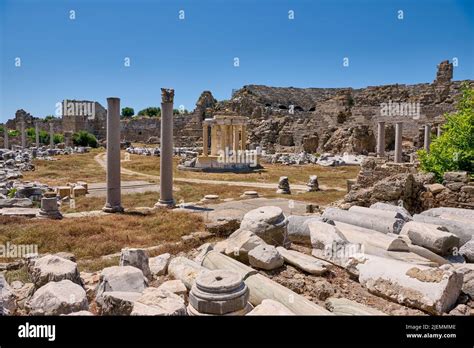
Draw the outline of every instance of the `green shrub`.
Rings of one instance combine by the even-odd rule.
[[[127,118],[127,117],[131,117],[135,114],[134,109],[129,107],[124,107],[126,108],[122,108],[122,117]]]
[[[435,138],[431,144],[429,154],[424,150],[419,150],[418,153],[422,170],[426,172],[433,172],[436,176],[437,180],[441,183],[444,172],[461,170],[472,173],[474,170],[474,88],[470,88],[468,84],[464,84],[462,88],[462,96],[457,106],[457,112],[450,114],[445,114],[446,123],[442,127],[442,133],[439,137]]]
[[[49,145],[49,139],[50,138],[49,133],[44,130],[40,130],[39,133],[39,139],[41,144]]]
[[[15,137],[20,135],[20,132],[17,130],[10,130],[9,129],[8,134],[11,137]]]
[[[35,140],[36,134],[35,129],[36,128],[27,128],[26,130],[27,138],[29,138],[33,143]]]
[[[141,110],[138,113],[139,116],[145,116],[156,117],[161,115],[161,108],[159,107],[148,107],[148,108]]]
[[[61,134],[54,134],[53,136],[53,140],[54,144],[63,143],[64,141],[64,136]]]
[[[80,131],[78,132],[73,134],[72,138],[74,145],[79,146],[89,146],[95,148],[99,145],[98,144],[96,137],[92,134],[86,131]]]
[[[7,197],[10,198],[14,198],[16,194],[17,190],[17,188],[10,188],[7,193]]]

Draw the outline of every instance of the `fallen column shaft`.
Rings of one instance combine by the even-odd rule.
[[[359,213],[361,214],[365,214],[378,217],[384,219],[399,219],[403,220],[408,221],[404,215],[395,211],[391,211],[378,209],[374,208],[369,208],[358,206],[354,206],[350,207],[349,212]]]
[[[394,237],[392,237],[380,232],[336,221],[335,224],[339,230],[346,238],[349,242],[354,243],[362,244],[366,247],[370,245],[389,251],[409,251],[408,245],[404,240]]]
[[[400,234],[407,235],[413,244],[421,246],[441,255],[446,255],[450,254],[453,248],[459,248],[459,237],[451,233],[441,230],[443,227],[425,223],[417,222],[407,222],[400,233]]]
[[[446,207],[440,207],[438,208],[432,208],[425,211],[420,214],[421,215],[436,217],[446,214],[459,216],[465,218],[474,219],[474,210],[458,208]]]
[[[419,222],[427,223],[441,226],[446,227],[447,230],[453,234],[459,237],[460,241],[460,247],[466,243],[471,240],[474,234],[474,224],[465,223],[465,222],[451,220],[445,219],[438,217],[433,217],[425,215],[415,214],[413,218],[414,221]]]
[[[449,311],[455,304],[460,294],[463,282],[463,275],[454,271],[413,265],[405,262],[395,261],[367,255],[359,255],[350,260],[352,267],[356,274],[358,273],[359,282],[368,289],[371,293],[391,299],[391,300],[410,307],[417,308],[432,314],[438,315]]]
[[[335,208],[327,208],[324,213],[322,217],[337,221],[338,221],[365,228],[377,231],[384,233],[394,233],[398,234],[403,226],[404,222],[403,220],[399,219],[384,218],[376,217],[372,215],[362,214]]]
[[[265,299],[271,299],[281,303],[297,315],[331,315],[331,313],[325,309],[297,294],[289,289],[258,273],[251,268],[241,263],[215,251],[211,251],[204,257],[203,266],[210,269],[224,269],[233,270],[239,273],[243,278],[245,283],[250,291],[250,295],[249,302],[254,306],[259,305]]]

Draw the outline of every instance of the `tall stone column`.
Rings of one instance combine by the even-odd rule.
[[[36,146],[38,149],[40,145],[39,142],[39,126],[38,121],[35,121],[35,136]]]
[[[159,207],[173,207],[175,202],[174,203],[172,188],[173,190],[173,110],[174,90],[162,88],[161,119],[161,140],[160,163],[160,197],[159,202],[154,206]]]
[[[227,142],[227,146],[230,150],[232,148],[233,140],[233,127],[230,123],[228,126],[227,124],[227,139],[226,144]]]
[[[8,130],[6,124],[4,124],[4,147],[5,149],[9,149],[9,139]]]
[[[238,154],[237,153],[239,149],[239,140],[240,142],[239,136],[240,130],[238,125],[234,125],[233,128],[233,150],[234,154]]]
[[[49,124],[50,132],[50,148],[53,149],[54,147],[54,125],[51,121]]]
[[[424,127],[424,148],[427,153],[429,153],[430,149],[431,137],[431,125],[427,124]]]
[[[437,127],[437,137],[439,137],[442,133],[441,124],[438,124]]]
[[[21,131],[21,145],[22,149],[25,149],[26,147],[26,141],[25,126],[25,122],[23,119],[20,123]]]
[[[246,150],[247,132],[246,134],[246,126],[245,124],[241,126],[241,150],[244,151]]]
[[[377,135],[377,156],[382,158],[385,154],[385,122],[378,122]]]
[[[395,151],[394,162],[397,163],[402,163],[403,159],[402,158],[402,140],[403,124],[402,122],[398,122],[396,123],[395,132]]]
[[[208,135],[208,127],[209,127],[207,123],[205,122],[203,122],[203,156],[208,156],[208,140],[209,142]]]
[[[123,212],[123,208],[121,204],[121,181],[120,144],[120,99],[118,98],[111,97],[107,99],[107,126],[106,140],[107,152],[107,167],[106,171],[107,183],[107,187],[106,202],[103,211],[109,213]]]
[[[227,125],[223,124],[221,125],[220,126],[221,130],[220,139],[220,150],[225,152],[227,145]]]
[[[216,156],[217,154],[217,146],[218,142],[217,129],[217,125],[213,124],[211,124],[211,156]]]

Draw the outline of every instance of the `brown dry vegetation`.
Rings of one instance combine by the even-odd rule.
[[[346,187],[346,180],[355,178],[360,170],[360,166],[324,167],[317,165],[288,166],[273,164],[265,164],[263,170],[252,173],[206,173],[177,170],[178,159],[175,159],[174,176],[178,178],[189,178],[213,180],[236,181],[270,183],[277,183],[280,176],[288,176],[290,180],[290,184],[306,184],[310,175],[318,175],[319,183],[327,186],[342,187]],[[160,172],[159,160],[155,157],[142,156],[138,155],[131,155],[131,161],[122,163],[123,167],[138,172],[158,176]]]
[[[202,218],[196,214],[181,212],[162,211],[150,215],[142,216],[123,214],[116,214],[104,216],[58,220],[53,223],[49,220],[29,220],[18,218],[0,217],[0,244],[8,241],[12,244],[37,244],[39,253],[67,251],[75,254],[78,259],[95,259],[103,255],[119,252],[123,247],[148,247],[158,245],[166,241],[170,242],[179,241],[181,237],[195,231],[204,230]]]
[[[183,171],[177,169],[178,158],[175,158],[174,174],[175,178],[188,178],[214,180],[271,183],[277,183],[280,176],[288,176],[291,184],[306,184],[310,175],[318,175],[320,184],[332,187],[340,187],[345,188],[347,179],[355,178],[360,168],[356,166],[326,167],[315,165],[289,166],[266,164],[263,170],[252,173],[207,173]],[[97,154],[102,153],[104,149],[93,149],[90,153],[60,156],[56,156],[54,161],[35,160],[36,170],[24,173],[24,181],[37,181],[54,186],[67,184],[68,182],[85,181],[90,183],[97,182],[106,182],[105,171],[94,159]],[[160,176],[160,163],[159,158],[152,156],[132,155],[129,162],[122,162],[123,167],[137,172],[156,176]],[[122,180],[143,180],[142,176],[122,175]]]
[[[32,162],[35,164],[35,171],[23,173],[23,179],[26,181],[38,181],[42,183],[54,186],[59,185],[64,185],[70,182],[84,181],[89,182],[101,182],[105,181],[105,171],[95,162],[94,157],[102,151],[94,148],[90,153],[82,154],[67,155],[55,156],[53,161],[40,160],[36,159]]]
[[[106,182],[106,171],[93,159],[96,155],[104,152],[104,149],[92,149],[89,153],[81,154],[54,156],[52,161],[42,160],[37,159],[33,160],[36,170],[23,173],[23,180],[28,181],[36,181],[53,186],[58,186],[65,185],[70,182],[84,181],[89,183]],[[122,175],[122,180],[142,180],[143,178],[132,176]]]

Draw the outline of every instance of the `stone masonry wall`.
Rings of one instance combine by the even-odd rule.
[[[261,146],[268,151],[296,151],[341,153],[345,152],[366,154],[375,151],[377,122],[386,121],[386,150],[394,150],[394,122],[404,121],[403,138],[419,146],[421,142],[419,134],[420,127],[427,123],[435,125],[443,122],[443,114],[455,111],[456,101],[460,94],[461,85],[464,81],[474,87],[474,80],[452,81],[454,67],[448,61],[440,62],[434,82],[411,85],[396,84],[355,89],[351,88],[286,88],[257,85],[248,85],[235,92],[230,100],[219,102],[215,100],[210,91],[204,91],[197,101],[195,110],[190,113],[176,116],[174,126],[175,146],[202,146],[202,120],[222,112],[230,111],[250,118],[248,129],[248,142],[251,147]],[[93,133],[100,139],[105,139],[106,111],[99,103],[95,102],[98,116],[92,121],[79,116],[63,116],[61,125],[55,123],[58,132],[69,131],[87,130]],[[152,137],[159,137],[160,129],[159,119],[143,117],[129,120],[122,120],[122,140],[137,142],[146,142]],[[420,117],[404,116],[381,116],[381,103],[420,103]],[[16,128],[17,117],[6,124],[11,128]],[[27,115],[26,122],[33,117],[22,110],[18,110]]]

